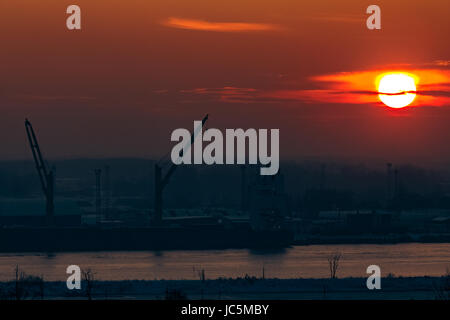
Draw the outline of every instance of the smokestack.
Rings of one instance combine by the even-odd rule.
[[[154,166],[155,171],[155,175],[154,177],[155,181],[154,194],[155,192],[154,199],[154,215],[153,219],[155,224],[160,224],[162,220],[162,207],[163,203],[162,194],[163,189],[162,180],[162,169],[156,162]]]
[[[246,172],[246,166],[242,166],[241,169],[241,209],[242,211],[246,211],[247,209],[247,197],[246,195],[247,191]]]
[[[387,166],[387,200],[388,204],[391,200],[392,198],[392,163],[388,163],[386,164]]]
[[[324,190],[325,184],[325,172],[326,166],[325,164],[321,164],[321,169],[320,180],[320,184],[319,188],[320,190]]]
[[[110,168],[107,164],[104,168],[104,173],[105,171],[104,178],[104,213],[107,218],[110,218],[110,212],[111,198],[111,194],[110,175]]]
[[[97,222],[101,215],[101,173],[101,169],[95,169],[94,171],[96,178],[96,187],[95,200],[96,212]]]
[[[393,196],[395,200],[398,196],[399,190],[399,182],[398,173],[398,169],[395,169],[394,172],[394,189]]]

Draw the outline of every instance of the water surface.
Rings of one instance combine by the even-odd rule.
[[[248,250],[165,251],[161,252],[140,251],[134,252],[104,252],[50,253],[0,254],[0,281],[12,280],[14,273],[14,269],[17,264],[26,274],[43,275],[47,281],[66,280],[66,267],[73,264],[85,269],[90,268],[94,273],[97,280],[121,280],[186,279],[199,279],[199,274],[204,270],[206,278],[213,279],[221,277],[242,277],[246,275],[260,277],[264,273],[266,278],[329,278],[328,257],[336,253],[342,254],[338,271],[338,277],[366,277],[366,267],[372,264],[380,265],[383,277],[390,273],[396,276],[442,276],[450,266],[450,244],[427,244],[410,243],[390,245],[323,245],[297,246],[277,252],[256,252]]]

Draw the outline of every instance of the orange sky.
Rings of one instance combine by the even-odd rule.
[[[360,98],[359,91],[375,90],[359,85],[345,88],[335,82],[338,75],[371,75],[376,71],[402,68],[423,73],[430,72],[448,76],[450,55],[448,14],[450,10],[449,0],[376,1],[382,12],[382,31],[369,31],[365,26],[365,8],[372,3],[356,0],[330,1],[252,1],[110,0],[2,0],[0,4],[0,74],[0,134],[3,146],[0,158],[29,158],[22,119],[29,116],[38,132],[45,153],[50,157],[95,156],[156,156],[166,153],[170,147],[170,132],[176,128],[192,126],[192,121],[210,112],[210,126],[222,128],[281,128],[281,154],[286,159],[299,159],[304,156],[399,158],[403,161],[422,158],[450,161],[450,149],[445,146],[450,140],[448,95],[448,83],[442,81],[428,91],[437,93],[429,100],[416,98],[419,107],[395,112]],[[82,31],[68,31],[65,27],[65,8],[72,3],[82,8]]]

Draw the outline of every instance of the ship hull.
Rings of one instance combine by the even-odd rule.
[[[97,251],[120,250],[191,250],[214,249],[243,248],[256,248],[260,249],[271,248],[282,248],[291,245],[294,237],[286,230],[262,231],[256,231],[246,228],[238,228],[234,229],[210,227],[190,228],[165,227],[117,228],[84,227],[52,228],[33,228],[20,227],[16,228],[0,228],[0,252],[50,252],[73,251]]]

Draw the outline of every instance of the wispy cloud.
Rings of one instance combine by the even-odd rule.
[[[96,100],[96,98],[91,96],[75,96],[55,95],[33,95],[25,94],[18,97],[20,97],[27,100],[40,101],[81,101]]]
[[[299,90],[299,98],[303,98],[311,102],[320,102],[318,103],[330,102],[351,104],[354,103],[379,103],[378,98],[379,93],[376,89],[375,79],[380,75],[386,72],[391,72],[394,70],[376,70],[349,72],[317,76],[311,79],[319,88],[315,90]],[[418,79],[416,95],[421,96],[413,102],[414,106],[440,106],[449,105],[449,91],[450,73],[448,70],[434,69],[415,69],[408,68],[395,70],[399,72],[406,72],[415,75]]]
[[[174,28],[192,30],[206,31],[219,32],[251,32],[270,31],[281,30],[282,28],[277,25],[262,23],[236,22],[214,22],[202,20],[190,19],[186,19],[173,17],[169,17],[169,18],[162,22],[163,25]]]
[[[365,21],[366,17],[359,15],[322,15],[320,16],[313,16],[309,17],[310,20],[321,21],[331,22],[336,23],[362,23]]]
[[[417,97],[411,106],[450,106],[450,70],[443,69],[438,67],[422,69],[414,68],[410,65],[399,65],[384,69],[376,69],[318,75],[311,77],[307,83],[298,88],[293,88],[291,83],[288,88],[282,88],[278,82],[271,88],[266,88],[230,86],[218,87],[203,87],[187,89],[178,91],[178,100],[185,103],[212,102],[249,104],[301,102],[305,104],[382,104],[378,97],[380,93],[377,89],[377,79],[387,72],[405,72],[412,75],[416,78],[416,90],[396,93],[382,93],[386,95],[399,95],[407,93],[415,93]],[[445,61],[433,62],[433,65],[446,65]]]
[[[312,77],[311,82],[317,88],[311,89],[289,89],[267,90],[229,86],[217,88],[198,88],[180,91],[183,102],[214,101],[229,103],[249,104],[297,102],[312,104],[377,104],[381,103],[378,98],[379,93],[376,89],[375,80],[385,70],[374,70],[323,75]],[[416,91],[412,91],[388,94],[386,95],[400,95],[406,93],[415,93],[420,97],[414,102],[414,106],[444,106],[450,104],[450,92],[449,88],[450,74],[441,70],[412,70],[408,71],[418,76],[420,80]]]
[[[231,103],[253,103],[257,101],[260,91],[253,88],[244,88],[229,86],[218,88],[198,88],[186,90],[181,90],[180,93],[189,98],[190,97],[192,99],[184,99],[185,102],[191,102],[193,98],[201,96],[202,97],[210,100]]]
[[[439,67],[450,67],[450,60],[434,60],[432,64]]]

